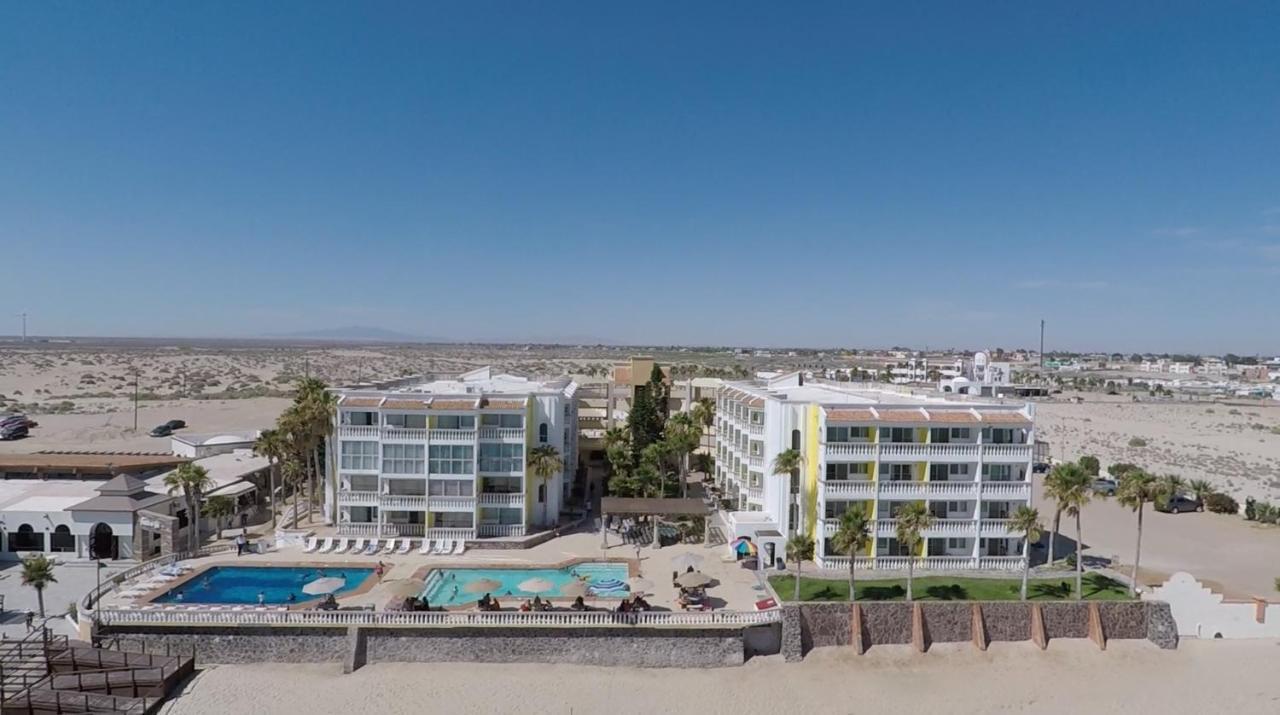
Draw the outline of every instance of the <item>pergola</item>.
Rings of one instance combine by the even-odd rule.
[[[694,498],[643,498],[621,497],[601,497],[601,528],[602,546],[607,547],[606,525],[610,515],[626,517],[651,516],[654,520],[653,539],[652,544],[655,549],[659,547],[659,528],[662,517],[689,516],[699,516],[704,518],[704,543],[709,543],[710,523],[709,524],[710,510],[701,500]]]

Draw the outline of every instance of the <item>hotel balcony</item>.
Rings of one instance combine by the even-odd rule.
[[[888,481],[879,483],[879,498],[889,500],[945,499],[952,500],[972,500],[977,498],[978,486],[977,482],[897,482]]]
[[[892,461],[909,462],[926,461],[957,462],[980,461],[1002,463],[1022,463],[1030,460],[1032,445],[1022,444],[888,443],[826,443],[826,459],[830,462],[851,462]]]
[[[829,500],[843,500],[874,499],[876,495],[876,482],[864,480],[849,480],[847,481],[822,481],[824,495]]]
[[[339,437],[347,438],[376,439],[380,437],[380,428],[376,426],[367,426],[341,425],[338,429]]]
[[[997,571],[1021,571],[1023,566],[1022,556],[932,556],[924,557],[878,556],[873,558],[867,557],[858,557],[855,562],[855,567],[859,569],[906,570],[909,562],[914,561],[914,568],[921,571],[969,571],[974,570]],[[818,558],[821,568],[848,571],[848,556],[831,555]]]
[[[428,432],[428,440],[433,443],[466,444],[472,443],[476,441],[477,433],[475,429],[431,429],[426,431]]]
[[[398,494],[382,494],[380,499],[379,506],[382,509],[393,510],[401,510],[424,511],[428,509],[428,497],[424,495]]]
[[[486,441],[517,442],[523,443],[525,439],[525,431],[521,428],[506,428],[482,427],[479,431],[479,440]],[[580,428],[584,419],[580,418],[579,422]]]
[[[978,532],[978,521],[971,519],[934,519],[932,526],[921,535],[925,538],[950,537],[975,537]],[[898,521],[894,519],[876,519],[875,523],[875,537],[880,538],[895,538],[897,534],[897,527]],[[831,518],[824,521],[824,532],[827,537],[834,536],[839,527],[839,519]]]
[[[339,491],[338,496],[338,504],[341,506],[377,506],[379,502],[379,495],[377,491]]]
[[[524,536],[526,532],[526,527],[521,524],[480,524],[478,528],[478,535],[482,537],[513,537]]]
[[[1030,498],[1030,482],[956,482],[884,481],[855,480],[841,481],[823,481],[823,494],[827,500],[867,500],[876,498],[890,500],[973,500],[980,497],[985,500],[999,500],[1024,501]]]
[[[429,496],[428,509],[433,512],[474,512],[476,505],[476,499],[473,497],[451,496]]]
[[[1025,501],[1031,499],[1031,483],[1024,481],[1012,481],[1008,482],[979,482],[981,495],[984,500],[1006,500]]]
[[[482,507],[499,508],[515,508],[524,509],[525,497],[523,493],[515,492],[517,493],[481,493],[479,496],[479,504]]]

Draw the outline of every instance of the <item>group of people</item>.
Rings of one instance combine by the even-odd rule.
[[[478,610],[483,611],[498,611],[502,610],[500,605],[497,599],[488,593],[486,593],[482,598],[477,601]]]
[[[554,609],[549,601],[543,601],[539,595],[535,595],[534,599],[531,601],[527,599],[520,605],[519,610],[523,612],[540,611],[550,611]]]
[[[402,610],[409,611],[425,612],[432,610],[428,600],[424,597],[420,596],[418,597],[407,597],[404,601]],[[444,610],[442,607],[435,610]]]
[[[642,596],[637,594],[631,598],[622,600],[619,604],[616,610],[621,613],[649,611],[652,607]]]

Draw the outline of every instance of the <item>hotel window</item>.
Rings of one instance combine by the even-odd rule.
[[[984,481],[1011,481],[1011,465],[994,465],[984,464],[982,472]]]
[[[883,442],[902,443],[910,443],[915,441],[915,429],[906,427],[881,427],[879,430],[879,441]]]
[[[433,512],[431,515],[433,520],[432,527],[437,528],[456,528],[469,529],[473,527],[474,514],[469,512]]]
[[[761,488],[763,481],[763,474],[756,472],[749,472],[749,484],[751,488]]]
[[[383,448],[383,457],[382,472],[390,474],[424,474],[424,445],[408,445],[386,444]]]
[[[431,496],[444,496],[467,497],[473,496],[473,480],[439,479],[429,480],[428,493]]]
[[[442,415],[435,418],[435,427],[438,429],[464,429],[469,430],[475,428],[475,415]]]
[[[486,414],[481,417],[481,426],[511,429],[518,429],[523,427],[523,416],[516,414]]]
[[[431,445],[429,451],[429,473],[434,474],[473,474],[474,448],[468,445]]]
[[[384,414],[384,420],[386,426],[409,429],[425,429],[427,424],[426,415],[402,414]]]
[[[879,465],[879,476],[882,480],[895,481],[909,481],[913,479],[912,464],[882,464]]]
[[[763,455],[763,443],[760,441],[751,441],[749,444],[749,456],[758,457]]]
[[[367,506],[353,506],[349,508],[350,521],[354,523],[372,523],[377,521],[377,507]]]
[[[376,470],[378,457],[378,443],[370,441],[345,441],[341,441],[341,456],[340,465],[342,469],[355,469]]]
[[[830,463],[826,465],[826,479],[829,481],[843,481],[852,479],[861,480],[867,479],[869,474],[869,465],[865,463],[854,464],[844,463]]]
[[[483,472],[518,472],[523,470],[523,445],[515,444],[481,443],[479,450],[479,469]]]
[[[984,428],[983,433],[983,441],[987,443],[996,444],[1013,444],[1020,443],[1015,432],[1020,432],[1020,430],[1009,429],[1005,428]]]
[[[946,541],[948,550],[957,550],[967,548],[966,539],[960,538],[948,538]]]
[[[352,426],[375,426],[377,423],[377,413],[369,411],[343,411],[341,417],[341,424]]]
[[[755,425],[763,425],[764,421],[764,412],[760,411],[750,411],[750,424]]]
[[[494,494],[507,494],[520,493],[522,490],[522,481],[520,477],[484,477],[482,492]]]
[[[539,441],[544,444],[548,442],[548,427],[547,423],[541,423],[539,426]]]
[[[971,428],[950,428],[950,439],[961,439],[966,440],[971,439],[972,435]]]

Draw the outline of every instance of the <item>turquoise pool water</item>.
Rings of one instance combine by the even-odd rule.
[[[560,588],[579,579],[585,579],[589,585],[609,581],[625,583],[628,578],[628,565],[619,563],[583,563],[561,569],[487,568],[477,569],[436,569],[428,574],[423,595],[432,606],[451,606],[472,604],[484,594],[466,591],[466,584],[482,579],[491,579],[502,584],[489,592],[492,596],[519,601],[539,595],[545,598],[565,598],[558,593]],[[535,578],[548,580],[557,587],[549,592],[537,594],[520,590],[519,584]],[[609,589],[591,589],[596,596],[606,598],[623,598],[629,594],[625,587]],[[502,606],[515,606],[519,603],[514,602]]]
[[[303,593],[303,585],[322,577],[342,578],[346,583],[333,594],[338,597],[361,586],[373,573],[373,568],[259,567],[214,566],[184,583],[171,589],[152,601],[158,603],[236,604],[258,604],[258,594],[262,593],[266,604],[288,604],[291,593],[297,603],[322,597]]]

